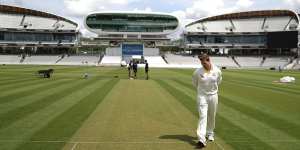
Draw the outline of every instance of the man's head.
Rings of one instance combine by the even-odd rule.
[[[209,55],[208,55],[204,53],[204,54],[199,55],[198,57],[200,60],[203,67],[207,70],[211,70],[211,63]]]

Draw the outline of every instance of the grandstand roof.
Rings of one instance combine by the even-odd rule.
[[[55,19],[62,20],[72,24],[76,26],[78,26],[78,24],[72,21],[65,18],[63,18],[63,17],[48,13],[35,10],[29,9],[24,8],[20,7],[5,5],[0,5],[0,13],[18,14],[29,15],[40,17],[50,18]]]
[[[241,12],[226,14],[210,17],[205,18],[191,23],[185,26],[187,27],[196,24],[200,22],[211,21],[222,20],[239,19],[259,18],[269,17],[273,17],[288,16],[295,17],[299,22],[299,18],[298,14],[292,11],[288,10],[262,10],[260,11],[255,11]]]

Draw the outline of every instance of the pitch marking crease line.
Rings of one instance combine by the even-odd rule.
[[[123,144],[182,144],[186,142],[159,142],[139,141],[141,142],[135,141],[131,142],[111,141],[106,141],[100,142],[102,141],[97,142],[79,141],[34,141],[16,140],[0,140],[0,143],[10,142],[21,143],[63,143],[80,144],[98,144],[96,143],[103,144]],[[265,142],[270,142],[279,143],[283,142],[283,143],[287,142],[288,143],[300,143],[300,140],[268,140]],[[254,143],[250,141],[240,140],[242,141],[236,140],[234,140],[230,142],[243,143]]]
[[[74,144],[71,150],[75,150],[78,144],[79,143],[74,143]]]

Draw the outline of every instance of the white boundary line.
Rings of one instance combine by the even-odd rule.
[[[73,148],[72,146],[71,150],[75,150],[78,144],[79,143],[74,143]]]

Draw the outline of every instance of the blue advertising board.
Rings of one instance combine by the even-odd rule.
[[[125,55],[143,55],[143,45],[141,44],[123,44],[122,47],[122,54]]]

